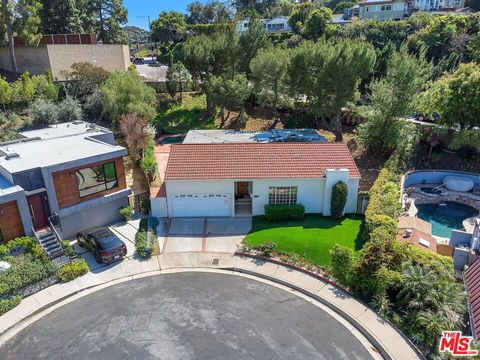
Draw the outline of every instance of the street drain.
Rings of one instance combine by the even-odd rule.
[[[212,261],[212,265],[216,265],[215,266],[219,265],[219,260],[221,259],[217,258],[214,258]]]

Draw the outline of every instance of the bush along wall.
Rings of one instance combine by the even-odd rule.
[[[275,221],[292,219],[293,220],[299,219],[303,219],[305,215],[305,209],[303,205],[299,204],[293,205],[265,205],[264,210],[265,208],[265,218],[268,220]]]
[[[332,188],[331,205],[331,216],[337,220],[343,216],[348,194],[348,188],[347,184],[342,181],[338,181]]]

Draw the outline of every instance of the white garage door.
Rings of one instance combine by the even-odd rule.
[[[172,217],[231,217],[231,196],[227,194],[183,194],[179,195],[171,195]]]

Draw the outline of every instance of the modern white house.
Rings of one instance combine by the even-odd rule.
[[[288,16],[280,16],[270,19],[262,19],[260,20],[264,27],[267,32],[270,33],[291,32],[291,29],[288,23]],[[241,34],[248,31],[250,20],[250,18],[246,18],[237,22],[236,27],[236,31]]]
[[[265,204],[303,204],[307,213],[318,213],[330,216],[331,188],[339,181],[346,182],[349,190],[344,213],[356,213],[360,174],[346,144],[342,143],[287,143],[283,142],[263,143],[186,143],[172,145],[165,174],[165,197],[152,199],[152,212],[154,216],[183,217],[226,217],[263,215]]]

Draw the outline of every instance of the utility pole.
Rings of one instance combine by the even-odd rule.
[[[10,15],[8,7],[8,0],[2,0],[3,10],[7,31],[9,51],[12,71],[15,77],[17,77],[18,73],[17,65],[15,55],[14,43],[12,26],[11,21]]]

